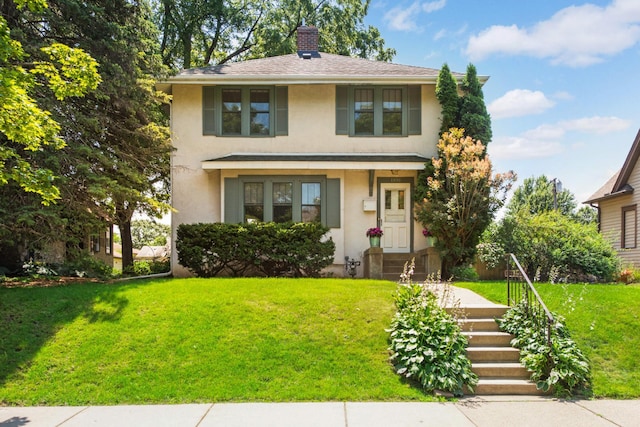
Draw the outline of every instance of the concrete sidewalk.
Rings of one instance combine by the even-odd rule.
[[[466,398],[457,402],[437,403],[393,402],[332,402],[310,403],[232,403],[132,406],[46,407],[0,407],[0,427],[26,426],[31,427],[77,426],[114,427],[265,427],[269,426],[288,427],[341,427],[486,426],[496,427],[505,426],[638,426],[640,422],[640,401],[594,401],[586,400],[568,401],[536,397],[499,397]]]

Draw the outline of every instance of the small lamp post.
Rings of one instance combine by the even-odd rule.
[[[557,194],[562,191],[562,184],[560,180],[556,178],[551,179],[551,184],[553,185],[552,192],[553,190],[554,206],[554,210],[557,211]]]

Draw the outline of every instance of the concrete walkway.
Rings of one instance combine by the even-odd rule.
[[[232,403],[132,406],[44,407],[0,407],[0,427],[26,426],[31,427],[84,427],[88,426],[101,427],[258,427],[342,427],[479,426],[495,427],[506,426],[638,426],[640,422],[640,401],[591,401],[587,400],[567,401],[536,397],[477,397],[464,399],[454,403],[374,402],[267,403]]]
[[[582,400],[568,401],[545,397],[521,396],[477,396],[461,399],[457,402],[435,403],[403,402],[331,402],[297,403],[226,403],[171,405],[56,407],[0,407],[0,427],[84,427],[88,426],[99,427],[338,427],[349,427],[476,426],[480,427],[523,426],[581,426],[640,426],[640,400]],[[452,287],[451,291],[462,306],[477,305],[496,305],[469,290]]]

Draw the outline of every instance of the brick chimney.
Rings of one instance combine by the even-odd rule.
[[[304,25],[297,28],[297,47],[298,55],[306,59],[310,59],[312,57],[319,57],[318,52],[319,29],[313,26],[304,26]]]

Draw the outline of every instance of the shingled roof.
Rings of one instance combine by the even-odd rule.
[[[304,84],[309,83],[326,83],[330,84],[351,83],[364,83],[377,84],[392,83],[435,84],[440,70],[431,68],[404,65],[319,52],[310,57],[299,54],[293,54],[229,63],[207,67],[187,69],[159,84],[159,89],[169,92],[171,84],[198,84],[218,82],[232,83]],[[460,80],[465,76],[459,73],[453,73],[454,77]],[[480,76],[479,80],[483,83],[488,80],[488,76]]]

